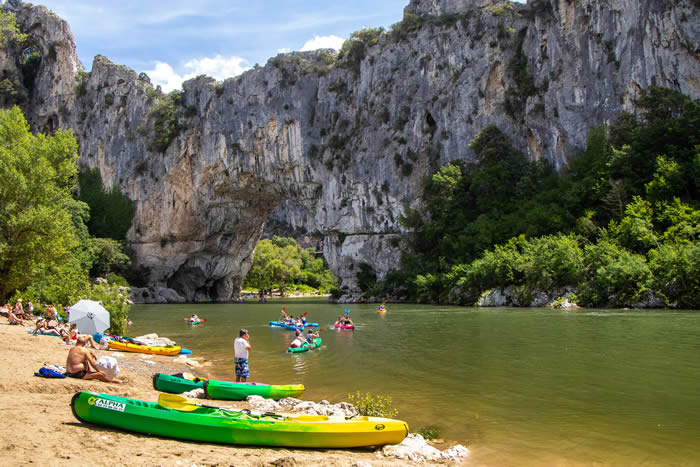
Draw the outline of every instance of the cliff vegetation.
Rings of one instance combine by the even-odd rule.
[[[700,303],[700,201],[697,183],[700,178],[700,102],[668,89],[652,87],[642,92],[636,102],[641,118],[624,112],[611,124],[591,131],[586,149],[572,156],[570,165],[559,175],[547,161],[531,162],[511,146],[508,137],[494,125],[486,128],[470,143],[477,156],[475,163],[450,163],[425,180],[426,209],[409,213],[401,220],[416,231],[412,242],[414,253],[405,253],[402,269],[390,272],[384,281],[369,283],[358,276],[367,296],[387,296],[410,301],[475,304],[491,289],[509,290],[511,304],[529,306],[541,292],[554,299],[565,290],[573,301],[590,306],[632,306],[648,303],[664,306],[697,308]]]

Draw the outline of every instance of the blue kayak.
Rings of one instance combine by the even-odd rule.
[[[281,327],[290,330],[303,330],[303,328],[302,327],[290,325],[282,322],[276,321],[270,321],[268,326],[275,327]],[[306,327],[318,327],[318,323],[306,323]]]

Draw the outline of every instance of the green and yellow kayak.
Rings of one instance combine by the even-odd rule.
[[[297,397],[303,393],[305,389],[304,384],[286,385],[270,385],[252,382],[250,383],[240,383],[224,381],[210,380],[204,381],[204,390],[209,398],[219,400],[244,400],[251,395],[255,395],[270,399],[279,400],[288,397]]]
[[[159,373],[154,373],[153,378],[153,386],[157,391],[178,394],[202,387],[209,398],[220,400],[244,400],[252,394],[266,398],[278,400],[288,397],[297,397],[303,393],[305,389],[304,384],[288,385],[271,385],[253,382],[239,383],[198,378],[188,374],[183,374],[184,377]]]
[[[153,386],[155,390],[175,394],[179,394],[203,387],[206,379],[196,377],[193,375],[186,373],[181,377],[177,375],[170,375],[159,373],[155,373],[153,376]]]
[[[71,407],[74,415],[79,421],[117,428],[129,431],[167,437],[206,442],[289,447],[318,448],[349,448],[367,446],[376,446],[400,443],[408,433],[408,426],[404,421],[372,417],[334,417],[301,415],[297,416],[287,416],[267,413],[259,415],[213,407],[205,407],[196,405],[171,408],[154,403],[111,395],[84,391],[76,393],[72,398]]]

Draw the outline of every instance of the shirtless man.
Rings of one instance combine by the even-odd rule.
[[[117,378],[112,379],[108,378],[105,374],[97,369],[96,358],[94,354],[84,347],[89,340],[89,336],[84,335],[80,335],[77,339],[76,345],[70,349],[67,359],[66,366],[66,376],[79,379],[91,380],[95,379],[106,382],[110,382],[121,383],[122,381]]]

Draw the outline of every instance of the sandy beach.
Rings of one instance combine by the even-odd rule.
[[[69,348],[56,337],[29,334],[29,327],[9,325],[6,317],[0,317],[0,346],[4,361],[0,368],[0,410],[4,422],[0,430],[3,441],[0,451],[0,465],[125,465],[130,463],[140,465],[220,465],[255,466],[269,465],[282,466],[306,465],[343,466],[414,465],[410,462],[385,457],[371,449],[335,450],[314,450],[222,445],[182,441],[124,432],[115,429],[84,424],[74,418],[70,406],[71,397],[78,391],[87,390],[152,401],[156,401],[159,393],[152,388],[152,373],[157,372],[173,373],[193,370],[185,365],[176,363],[172,357],[125,353],[119,355],[120,377],[127,383],[118,384],[72,379],[52,379],[35,377],[33,373],[46,364],[65,365]],[[217,402],[217,406],[248,408],[247,402]],[[115,351],[95,350],[97,357],[107,354],[115,357]],[[443,460],[440,464],[454,464]]]

